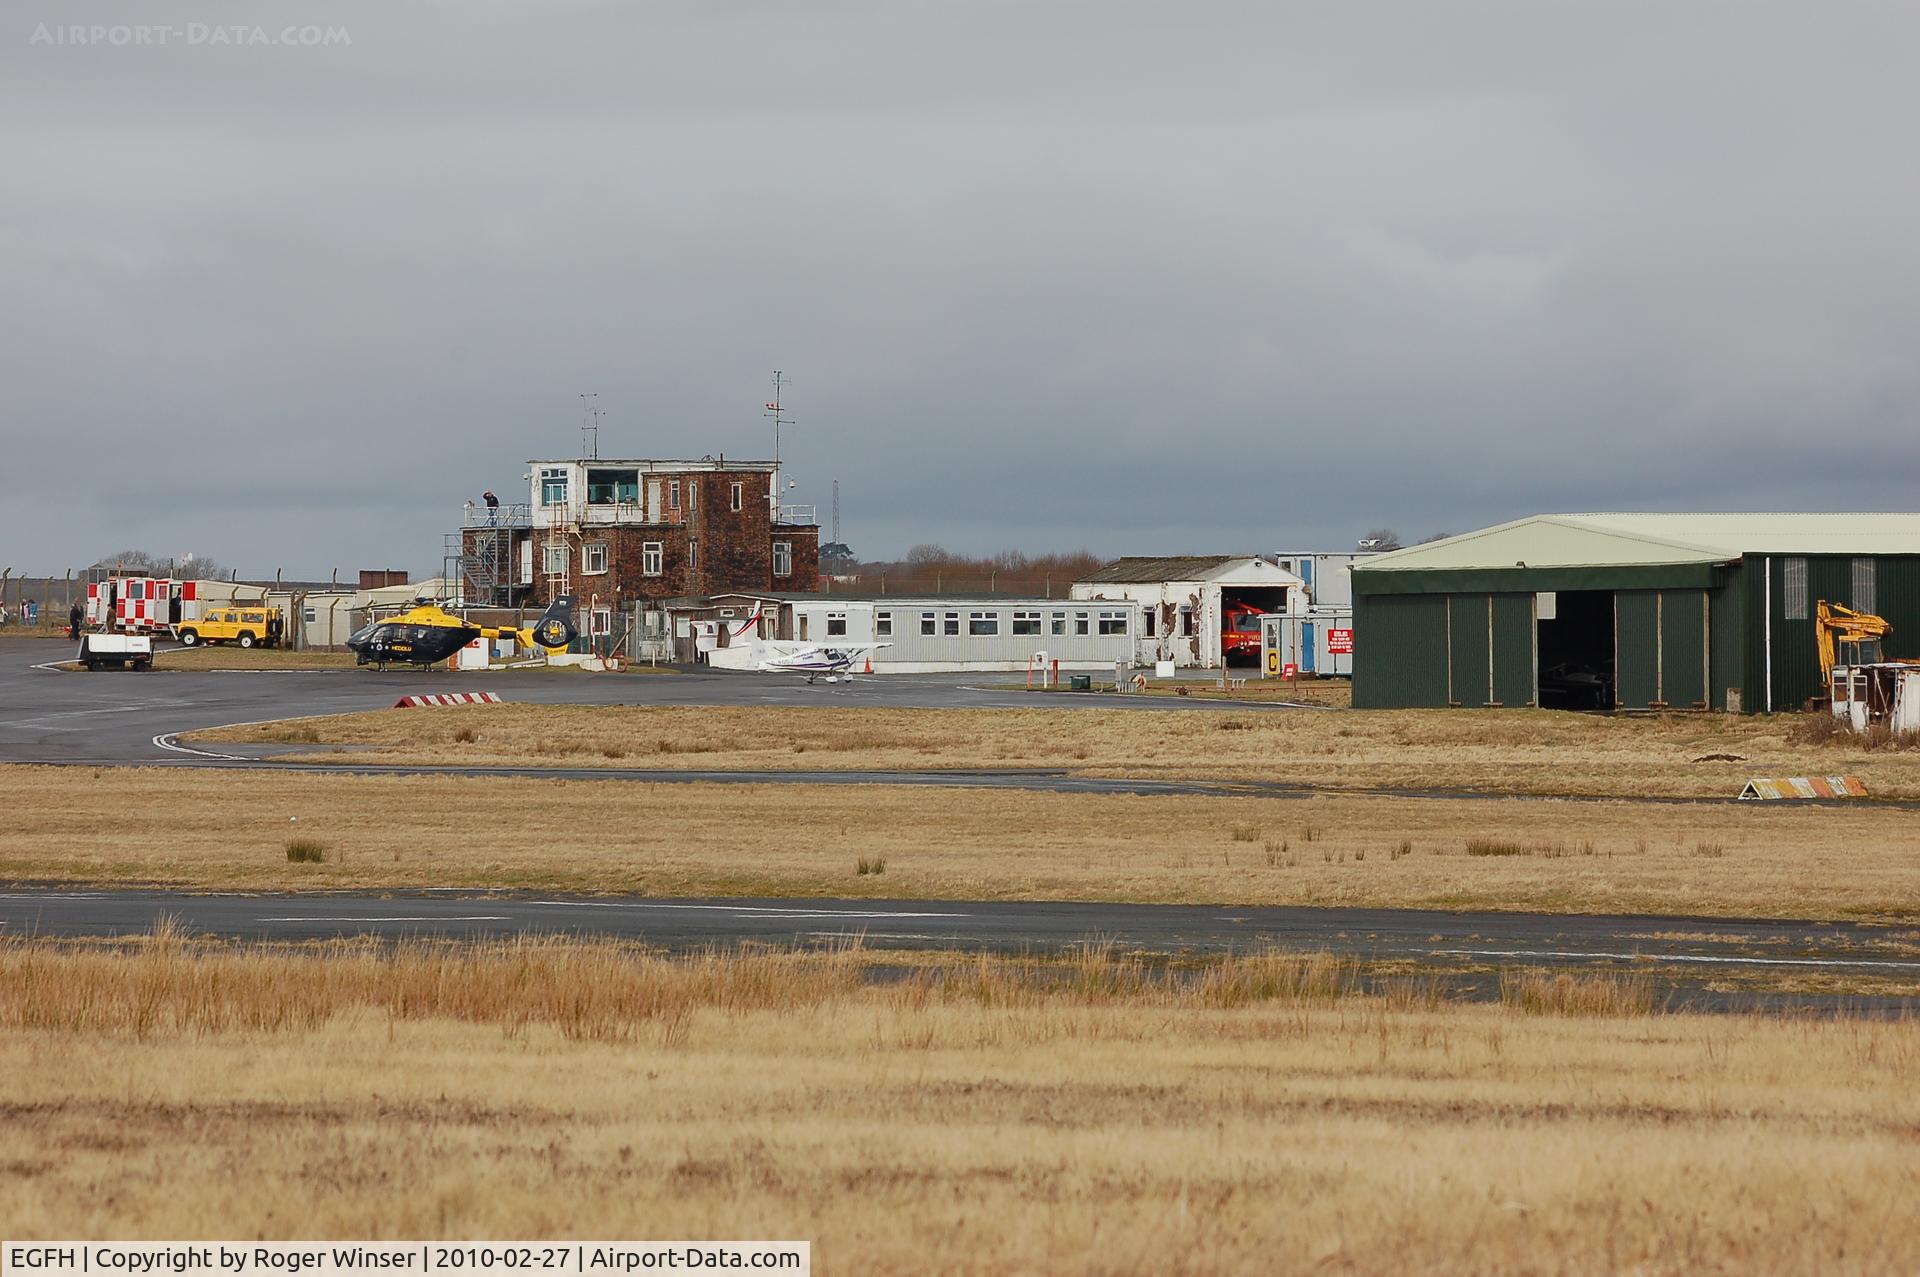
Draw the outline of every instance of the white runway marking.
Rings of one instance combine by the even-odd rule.
[[[346,923],[362,924],[479,921],[511,921],[507,915],[447,915],[437,916],[422,915],[416,916],[313,916],[263,917],[255,919],[261,923]]]
[[[196,749],[178,744],[171,732],[152,737],[152,743],[160,749],[176,753],[218,760],[239,762],[254,761],[245,757]]]
[[[729,912],[748,920],[764,920],[783,917],[806,918],[965,918],[973,915],[958,912],[920,911],[849,910],[820,908],[793,908],[749,905],[689,904],[654,902],[613,902],[534,900],[527,904],[554,907],[614,909],[695,910]]]
[[[1777,966],[1852,967],[1920,969],[1920,961],[1739,956],[1735,955],[1698,955],[1628,952],[1523,950],[1440,949],[1426,951],[1434,955],[1588,959],[1685,963]]]

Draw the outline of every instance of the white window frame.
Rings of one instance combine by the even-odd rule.
[[[847,633],[847,615],[845,611],[833,612],[826,612],[826,627],[825,632],[827,637],[845,637]]]
[[[1074,616],[1074,636],[1089,636],[1091,632],[1091,613],[1084,611],[1075,611]]]
[[[697,538],[688,540],[687,549],[687,565],[690,570],[698,570],[699,562],[698,554],[699,546]]]
[[[891,611],[876,611],[874,615],[875,637],[892,637],[893,615]]]
[[[570,492],[570,476],[567,467],[544,467],[539,471],[541,505],[545,507],[560,506],[568,504]],[[550,486],[557,484],[558,490],[558,499],[550,499],[549,494]]]
[[[597,575],[606,574],[609,570],[609,548],[607,542],[590,542],[583,545],[582,558],[582,575]],[[597,558],[598,566],[594,566]]]
[[[1808,593],[1808,566],[1806,557],[1795,556],[1783,558],[1782,617],[1788,620],[1804,620],[1809,618]]]
[[[930,611],[922,611],[920,615],[922,636],[931,637],[938,635],[938,613]]]
[[[612,634],[612,622],[613,614],[612,609],[603,607],[591,609],[588,615],[590,636],[606,636]]]
[[[1067,613],[1062,611],[1055,611],[1050,614],[1050,635],[1064,637],[1067,633]]]
[[[1129,632],[1129,618],[1126,610],[1102,610],[1099,615],[1099,635],[1104,636],[1126,636]]]
[[[681,507],[681,498],[682,484],[680,479],[675,478],[668,481],[668,509],[678,511]]]
[[[693,479],[689,478],[686,485],[686,508],[691,511],[696,508],[699,489],[699,485]]]
[[[658,577],[664,575],[664,543],[657,541],[643,542],[643,576]]]
[[[942,626],[942,635],[946,637],[958,637],[961,632],[961,614],[957,611],[948,611],[943,613]]]
[[[1851,606],[1857,611],[1870,614],[1877,613],[1877,561],[1871,557],[1853,557],[1850,566],[1850,588]]]
[[[564,542],[550,542],[543,543],[541,560],[543,575],[556,575],[569,571],[571,558],[569,546]]]
[[[1000,619],[998,611],[970,611],[968,617],[968,628],[967,632],[969,637],[998,637],[1000,633]]]
[[[1043,620],[1042,613],[1038,611],[1015,610],[1012,614],[1011,633],[1016,636],[1040,636],[1043,632]]]
[[[737,512],[743,510],[744,498],[744,484],[739,481],[733,481],[730,486],[730,507],[732,511]]]
[[[793,565],[792,541],[774,541],[772,548],[772,576],[780,578],[791,577]]]

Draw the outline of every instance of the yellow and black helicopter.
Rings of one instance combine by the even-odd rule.
[[[477,638],[509,638],[521,645],[550,652],[564,650],[578,635],[571,619],[577,596],[559,595],[538,621],[528,627],[477,625],[427,602],[401,613],[368,624],[348,637],[346,645],[355,653],[357,664],[375,664],[382,669],[388,662],[428,666],[447,658]]]

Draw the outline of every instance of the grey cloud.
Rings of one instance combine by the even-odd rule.
[[[842,478],[848,540],[876,555],[932,539],[965,549],[1209,550],[1341,545],[1383,521],[1412,536],[1551,508],[1909,508],[1919,462],[1912,124],[1920,98],[1907,64],[1920,18],[1896,5],[857,6],[220,6],[103,7],[99,21],[325,23],[351,32],[348,48],[46,48],[28,37],[69,8],[15,9],[1,38],[0,273],[7,442],[0,557],[21,570],[60,568],[125,543],[305,574],[396,561],[428,571],[463,498],[516,481],[528,456],[574,449],[582,390],[608,410],[602,448],[632,454],[766,453],[765,379],[776,365],[796,377],[788,455],[802,501]]]

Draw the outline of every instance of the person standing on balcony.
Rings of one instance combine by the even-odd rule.
[[[488,526],[496,526],[499,506],[499,501],[495,493],[489,489],[482,494],[488,513]]]

